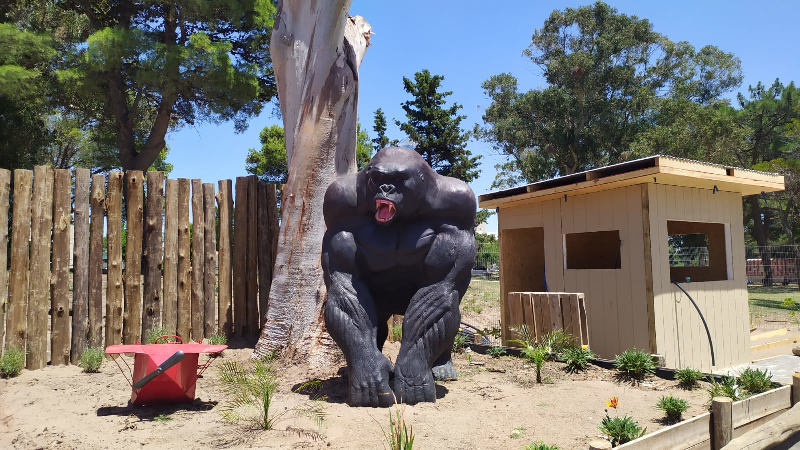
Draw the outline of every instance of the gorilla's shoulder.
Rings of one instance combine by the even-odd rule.
[[[357,209],[357,174],[349,174],[338,177],[327,189],[324,197],[323,210],[323,214],[327,226],[331,228],[341,220],[354,214]]]
[[[437,186],[435,198],[431,199],[434,209],[438,214],[449,218],[455,223],[463,227],[473,227],[476,211],[476,198],[471,188],[463,181],[456,178],[444,176],[437,176]]]

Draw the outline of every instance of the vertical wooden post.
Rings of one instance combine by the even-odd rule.
[[[50,308],[50,255],[52,238],[53,186],[53,169],[49,166],[34,166],[34,175],[33,198],[31,213],[31,232],[29,298],[28,311],[28,330],[26,366],[30,370],[42,368],[46,365],[48,342],[47,337],[48,319],[48,312]]]
[[[2,346],[5,339],[5,329],[8,300],[8,274],[7,270],[8,256],[7,252],[8,248],[8,216],[10,192],[10,171],[6,169],[0,169],[0,350],[2,350]]]
[[[27,330],[28,284],[29,254],[29,245],[31,234],[31,212],[32,180],[33,172],[29,170],[17,169],[13,171],[14,179],[14,198],[12,228],[11,269],[10,275],[9,296],[7,319],[7,332],[5,349],[16,348],[24,351],[26,347]]]
[[[204,333],[204,279],[203,274],[205,262],[204,257],[205,240],[204,235],[204,214],[202,184],[202,180],[198,179],[192,179],[192,248],[191,313],[191,332],[192,340],[199,342]]]
[[[88,278],[89,264],[89,198],[91,174],[89,169],[76,168],[75,175],[74,212],[73,267],[72,326],[70,357],[72,364],[78,363],[84,350],[88,347],[88,302],[89,282]]]
[[[51,297],[52,310],[51,315],[51,361],[53,365],[65,365],[70,363],[70,295],[69,284],[70,248],[71,196],[71,175],[68,169],[56,169],[54,175],[53,194],[53,239],[52,262]]]
[[[727,397],[714,397],[712,400],[712,448],[716,450],[720,449],[730,442],[733,437],[732,406],[733,400]]]
[[[166,184],[166,195],[164,241],[163,297],[163,310],[162,323],[168,332],[174,334],[177,329],[177,284],[178,280],[177,269],[178,247],[178,181],[174,179],[167,179]]]
[[[123,173],[119,171],[111,171],[108,176],[108,191],[106,200],[108,232],[107,237],[108,271],[107,269],[106,322],[105,340],[106,346],[122,343],[123,317],[123,297],[124,291],[122,265],[122,217]],[[103,177],[95,175],[93,179],[92,210],[92,224],[90,240],[90,299],[92,289],[96,289],[99,295],[101,291],[102,247],[102,211],[99,207],[96,218],[95,213],[95,185],[102,187]],[[98,299],[97,304],[98,317],[96,322],[99,331],[101,305]],[[94,300],[90,300],[90,328],[93,328],[91,310]],[[92,344],[93,348],[100,346],[99,340],[97,344]],[[102,192],[98,192],[98,199],[102,198]],[[95,233],[95,221],[98,225]],[[96,270],[96,281],[93,275]],[[93,287],[96,282],[97,286]]]
[[[219,328],[220,332],[226,335],[230,334],[232,331],[231,327],[233,322],[231,298],[232,287],[231,278],[231,237],[232,227],[231,216],[232,208],[231,185],[231,180],[219,180],[219,192],[217,197],[219,212],[219,240],[218,267],[219,289],[218,302]]]
[[[248,176],[248,209],[249,213],[247,219],[248,224],[247,229],[247,263],[246,282],[247,286],[246,303],[247,314],[246,323],[246,334],[257,336],[260,330],[260,323],[258,311],[258,256],[257,221],[258,217],[257,212],[257,177],[253,176]]]
[[[800,372],[795,372],[792,378],[791,399],[791,403],[793,406],[798,403],[800,403]]]
[[[191,238],[189,205],[190,187],[189,179],[181,178],[178,182],[178,232],[177,293],[177,334],[185,341],[190,340],[191,320],[191,295],[190,291],[191,277],[190,242]]]
[[[279,225],[280,213],[277,207],[277,185],[273,183],[267,184],[268,204],[268,212],[270,227],[270,233],[272,244],[271,256],[273,267],[271,278],[274,273],[275,260],[276,262],[278,247]],[[264,317],[260,318],[263,322]]]
[[[145,212],[146,216],[144,231],[145,244],[143,257],[144,267],[144,278],[142,320],[143,335],[146,335],[148,331],[161,326],[162,292],[162,276],[161,267],[163,255],[162,238],[164,203],[164,172],[148,171],[146,175],[147,179],[147,200]]]
[[[217,301],[215,293],[217,285],[217,267],[216,244],[216,215],[214,197],[215,195],[213,183],[205,183],[202,185],[203,191],[204,215],[204,273],[203,277],[204,305],[204,336],[209,337],[217,332],[216,311]]]
[[[248,185],[247,177],[237,177],[236,181],[234,213],[235,217],[234,224],[234,244],[232,257],[233,265],[233,301],[234,333],[243,336],[246,328],[246,301],[247,289],[246,284],[247,264],[247,218],[248,214],[247,207],[247,199]]]
[[[604,439],[596,439],[598,440],[591,441],[589,445],[589,449],[592,450],[604,450],[611,449],[612,447],[611,443],[608,441]]]
[[[143,243],[142,239],[143,227],[143,185],[144,177],[142,171],[126,171],[126,185],[127,223],[125,266],[124,277],[125,303],[123,323],[123,344],[133,344],[140,340],[144,342],[141,323],[142,318],[141,271],[142,266],[141,262]]]
[[[272,270],[273,263],[272,256],[272,239],[270,226],[268,192],[268,187],[266,183],[257,183],[258,191],[258,230],[257,234],[258,246],[258,290],[259,322],[265,318],[267,312],[269,293],[269,288],[271,284]]]

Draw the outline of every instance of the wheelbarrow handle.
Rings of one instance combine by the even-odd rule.
[[[185,356],[184,352],[179,350],[171,356],[154,370],[137,381],[133,385],[133,389],[140,389],[142,388],[156,377],[173,366],[179,363]]]

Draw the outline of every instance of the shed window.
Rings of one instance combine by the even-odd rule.
[[[668,252],[671,281],[684,282],[716,281],[729,279],[728,260],[729,253],[727,233],[725,224],[719,223],[676,221],[667,221],[668,241]]]
[[[620,269],[621,265],[619,230],[572,233],[564,234],[564,244],[566,256],[566,269]]]

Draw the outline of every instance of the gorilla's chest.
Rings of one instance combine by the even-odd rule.
[[[421,269],[427,254],[436,236],[436,230],[427,224],[418,223],[401,226],[366,226],[360,229],[355,236],[362,264],[371,272],[381,272],[394,269],[401,271],[405,269]]]

